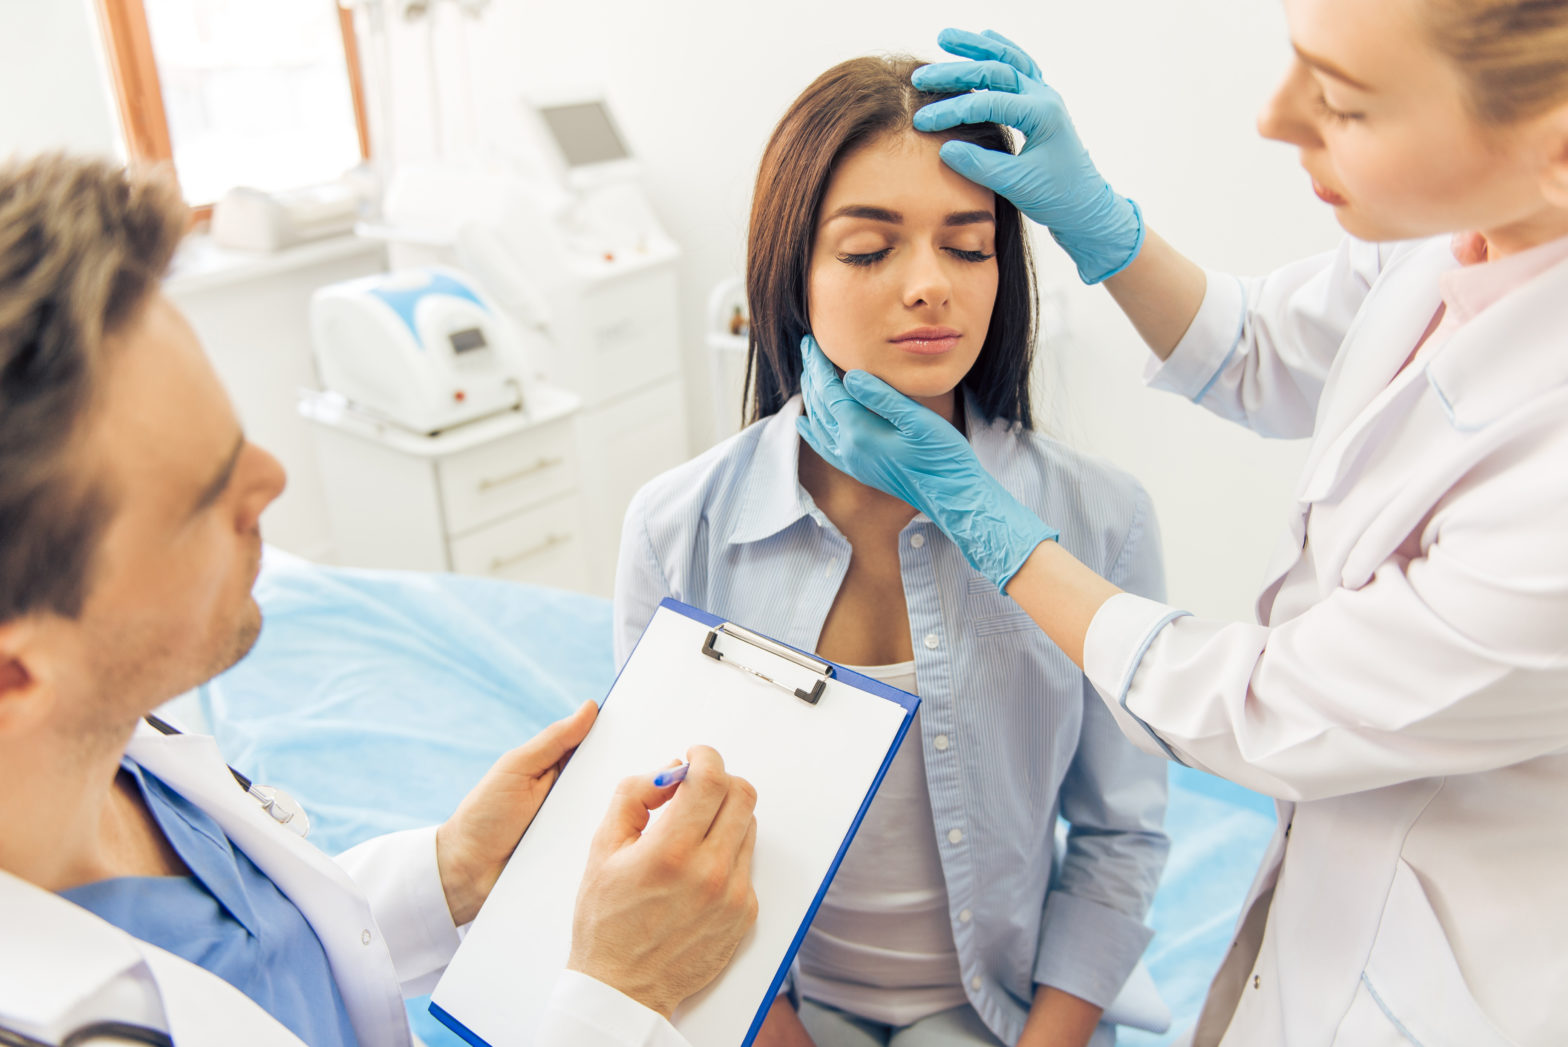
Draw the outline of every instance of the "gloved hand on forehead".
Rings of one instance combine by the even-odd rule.
[[[803,361],[802,392],[807,412],[796,422],[800,435],[826,462],[856,479],[904,501],[926,515],[952,539],[971,565],[1003,590],[1040,542],[1057,539],[1058,533],[1016,500],[978,461],[964,435],[949,422],[864,371],[850,371],[842,379],[809,333],[802,340]]]
[[[932,133],[968,123],[1001,123],[1022,132],[1026,142],[1017,156],[992,150],[953,140],[942,144],[941,157],[954,171],[1010,200],[1022,213],[1046,227],[1072,258],[1084,283],[1095,284],[1123,270],[1136,256],[1144,241],[1144,224],[1137,204],[1113,191],[1092,163],[1057,92],[1044,83],[1039,67],[1023,50],[993,30],[978,34],[950,28],[942,31],[937,41],[945,51],[969,60],[928,65],[913,72],[912,83],[919,90],[936,93],[967,92],[959,96],[928,104],[914,115],[915,129]]]

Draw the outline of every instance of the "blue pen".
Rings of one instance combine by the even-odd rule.
[[[659,789],[684,781],[690,768],[689,762],[685,762],[679,766],[658,772],[654,778],[654,786]]]

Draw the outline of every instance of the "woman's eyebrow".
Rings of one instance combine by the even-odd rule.
[[[904,214],[886,208],[868,205],[852,204],[840,207],[825,218],[824,223],[840,218],[855,218],[893,224],[903,224]],[[953,212],[945,216],[943,225],[951,227],[995,222],[994,214],[987,210],[971,210],[973,211]]]
[[[956,212],[948,214],[944,220],[944,225],[949,227],[985,223],[995,223],[995,218],[992,212],[985,210],[972,210],[974,211]]]
[[[826,217],[824,222],[843,217],[857,218],[893,224],[902,224],[904,216],[899,212],[880,207],[856,204],[850,204],[839,208]]]
[[[1309,53],[1293,43],[1293,48],[1300,59],[1307,65],[1352,87],[1365,92],[1372,92],[1374,88],[1352,77],[1327,60]]]

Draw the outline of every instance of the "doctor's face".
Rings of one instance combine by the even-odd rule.
[[[1287,74],[1258,119],[1262,135],[1296,146],[1315,193],[1334,208],[1337,220],[1349,233],[1362,239],[1386,241],[1474,230],[1507,239],[1542,222],[1541,162],[1532,156],[1530,138],[1518,128],[1483,126],[1469,111],[1459,70],[1430,43],[1422,19],[1423,0],[1285,0],[1294,53]]]
[[[158,293],[126,327],[106,341],[96,400],[86,416],[81,465],[101,486],[113,510],[92,563],[87,601],[78,620],[63,623],[78,651],[58,661],[70,667],[60,689],[86,694],[75,706],[92,722],[115,728],[234,664],[252,646],[260,630],[260,612],[250,592],[261,560],[260,513],[284,488],[283,470],[269,454],[246,441],[226,395],[191,328],[167,298]]]
[[[841,369],[864,369],[951,419],[954,389],[976,361],[987,335],[998,286],[994,195],[958,175],[939,160],[941,138],[911,131],[881,136],[844,157],[833,172],[820,209],[808,276],[808,303],[811,331],[830,360]]]

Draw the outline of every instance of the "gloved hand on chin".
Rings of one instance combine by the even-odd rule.
[[[930,133],[969,123],[1001,123],[1021,131],[1027,140],[1017,155],[985,149],[966,142],[948,141],[941,146],[941,158],[958,173],[1010,200],[1022,213],[1046,227],[1074,261],[1085,284],[1096,284],[1121,271],[1139,254],[1146,232],[1138,205],[1114,192],[1096,169],[1075,130],[1060,95],[1044,82],[1039,68],[1027,54],[1006,38],[990,30],[980,34],[945,28],[937,40],[945,51],[972,60],[928,65],[913,72],[912,83],[919,90],[936,93],[966,92],[925,106],[914,115],[914,128]]]
[[[803,366],[802,389],[806,412],[796,423],[801,437],[829,464],[865,484],[878,488],[923,512],[954,541],[971,565],[1002,591],[1040,543],[1058,538],[1058,531],[1045,524],[981,467],[964,435],[944,419],[864,371],[849,371],[842,380],[810,334],[802,339]]]

